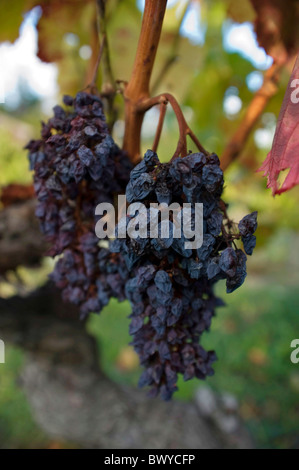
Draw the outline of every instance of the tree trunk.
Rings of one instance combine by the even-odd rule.
[[[33,198],[16,204],[9,205],[0,212],[0,274],[4,274],[6,271],[14,269],[20,265],[32,266],[37,265],[46,250],[46,245],[39,229],[39,223],[35,216],[35,210],[36,202]]]

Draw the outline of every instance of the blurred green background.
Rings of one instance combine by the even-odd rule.
[[[208,379],[207,384],[216,391],[233,393],[239,399],[241,416],[254,437],[257,446],[263,448],[299,448],[299,365],[290,363],[291,341],[299,336],[299,236],[299,187],[274,199],[266,188],[266,181],[256,171],[270,150],[273,134],[290,72],[286,69],[282,75],[279,89],[256,126],[240,158],[227,170],[224,200],[229,203],[229,213],[233,219],[238,220],[250,211],[259,210],[259,222],[256,251],[248,261],[248,277],[241,289],[227,296],[222,283],[217,287],[218,293],[226,301],[226,307],[218,310],[210,332],[203,336],[203,346],[216,350],[219,359],[215,366],[216,375]],[[235,25],[226,15],[227,1],[201,2],[201,8],[191,12],[189,22],[197,18],[192,27],[186,23],[177,39],[177,31],[183,20],[179,2],[172,1],[168,11],[153,81],[157,79],[156,92],[169,90],[179,99],[188,121],[206,148],[220,155],[233,132],[237,128],[269,62],[260,62],[224,45]],[[38,136],[41,119],[47,119],[46,97],[18,84],[18,100],[13,106],[9,103],[0,107],[0,186],[12,183],[30,183],[32,179],[23,147],[29,139]],[[0,366],[0,448],[63,448],[71,445],[48,439],[34,423],[32,414],[17,380],[25,357],[21,350],[8,346],[6,352],[6,363]],[[100,348],[99,360],[104,371],[116,381],[136,386],[140,371],[137,358],[129,344],[128,326],[129,304],[113,302],[99,315],[91,315],[88,324],[88,330],[97,338]],[[89,39],[86,30],[87,18],[79,20],[74,26],[66,12],[65,30],[54,39],[59,44],[63,42],[63,57],[58,63],[58,92],[55,100],[60,100],[63,93],[73,93],[84,86],[89,57],[79,52]],[[140,12],[135,1],[121,2],[110,13],[109,33],[115,77],[128,80],[140,24]],[[20,267],[17,274],[11,272],[0,283],[0,296],[7,297],[18,292],[20,279],[24,282],[22,289],[28,292],[45,282],[53,264],[46,258],[39,269],[32,270]],[[177,125],[172,112],[168,111],[158,155],[166,162],[176,147]],[[154,109],[146,119],[143,130],[143,151],[151,146],[158,113]],[[185,383],[181,380],[175,400],[190,400],[201,383],[194,381]],[[114,138],[121,143],[123,128],[123,109],[121,97],[117,97],[117,105],[119,114],[114,131]],[[172,66],[161,76],[163,65],[172,54],[174,45],[176,58]],[[34,29],[37,19],[26,17],[30,27]],[[195,39],[188,31],[199,33]],[[65,34],[76,36],[73,42]],[[50,16],[48,20],[50,26],[54,20]],[[257,45],[252,54],[258,55]],[[247,34],[245,29],[238,34]]]

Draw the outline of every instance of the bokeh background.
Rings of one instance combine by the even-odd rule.
[[[289,77],[290,70],[285,69],[282,74],[277,95],[270,102],[251,135],[239,159],[226,172],[225,201],[229,203],[229,214],[237,221],[250,211],[259,210],[259,222],[256,251],[248,261],[248,276],[244,285],[235,293],[226,296],[222,283],[217,289],[227,306],[218,310],[210,332],[203,336],[203,346],[216,350],[219,359],[215,366],[216,375],[204,384],[219,392],[230,392],[236,396],[240,405],[240,414],[259,448],[299,448],[299,364],[292,364],[290,342],[299,336],[299,236],[299,187],[274,199],[267,188],[265,179],[256,171],[270,150],[278,116]],[[241,119],[254,94],[262,84],[264,72],[272,65],[272,59],[258,46],[252,23],[227,18],[227,1],[191,2],[188,8],[185,0],[170,0],[153,79],[154,92],[171,91],[181,103],[187,120],[206,148],[220,155]],[[64,93],[72,94],[85,87],[92,66],[94,38],[89,27],[89,3],[84,14],[74,18],[69,7],[59,13],[48,11],[47,34],[53,34],[51,43],[43,53],[57,59],[55,63],[44,63],[37,56],[37,34],[45,34],[45,22],[38,33],[37,26],[41,20],[41,10],[38,6],[23,15],[18,39],[13,42],[5,41],[0,44],[0,98],[0,108],[0,187],[15,183],[30,184],[32,179],[24,146],[29,139],[39,137],[40,120],[45,120]],[[0,448],[64,448],[72,445],[50,439],[36,425],[24,394],[18,384],[18,378],[25,356],[21,349],[6,345],[6,363],[0,365]],[[87,327],[99,344],[101,352],[99,359],[104,372],[115,381],[136,386],[140,372],[137,358],[129,343],[128,326],[129,304],[113,302],[99,315],[90,315]],[[116,1],[110,11],[108,31],[113,69],[116,79],[128,80],[138,38],[143,1]],[[0,280],[0,296],[5,298],[18,293],[25,295],[44,283],[53,266],[53,260],[44,258],[40,267],[32,270],[21,266]],[[178,133],[174,114],[168,109],[159,154],[166,162],[175,150]],[[146,117],[143,128],[143,151],[151,147],[159,110],[153,109]],[[180,381],[175,400],[191,400],[201,383]],[[22,2],[12,1],[7,8],[8,32],[17,26],[22,9]],[[118,115],[113,136],[121,144],[124,126],[122,97],[117,98]],[[239,19],[248,18],[248,11],[239,11]],[[242,9],[239,4],[247,2],[234,2],[236,9]]]

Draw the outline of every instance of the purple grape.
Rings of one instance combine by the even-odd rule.
[[[38,201],[36,214],[40,221],[42,230],[49,244],[49,252],[50,256],[63,255],[56,264],[54,271],[50,277],[63,290],[63,298],[78,305],[83,315],[93,311],[98,312],[108,303],[110,298],[114,296],[121,300],[125,299],[124,290],[128,270],[120,254],[112,254],[98,246],[98,240],[94,233],[96,220],[94,213],[98,202],[114,202],[115,195],[124,192],[132,166],[126,155],[120,151],[109,134],[102,107],[101,99],[97,96],[81,91],[74,99],[68,96],[64,97],[64,103],[70,108],[66,111],[58,105],[54,109],[54,116],[42,128],[42,139],[30,142],[27,146],[31,168],[34,172],[34,180]]]
[[[132,343],[145,369],[139,381],[139,386],[151,386],[150,397],[159,394],[167,401],[177,389],[177,376],[181,373],[186,381],[194,377],[201,379],[213,374],[212,364],[217,358],[213,351],[206,352],[199,344],[203,332],[210,328],[216,307],[223,305],[222,301],[214,295],[214,284],[220,279],[226,279],[227,291],[231,292],[242,284],[246,275],[246,256],[242,251],[235,248],[234,241],[242,235],[233,232],[233,225],[223,210],[224,205],[220,199],[223,187],[223,175],[219,165],[219,158],[214,154],[209,157],[199,153],[164,164],[159,163],[157,155],[148,150],[143,161],[137,165],[131,173],[130,180],[126,190],[129,202],[142,202],[146,207],[150,216],[150,203],[175,202],[182,206],[184,202],[204,203],[203,245],[198,250],[186,248],[184,232],[180,238],[173,238],[173,229],[168,239],[162,239],[161,233],[149,243],[128,237],[111,245],[111,249],[123,255],[130,271],[130,278],[127,282],[125,292],[132,306],[130,333],[133,337]],[[243,224],[254,229],[253,215],[249,220],[245,218]],[[247,241],[247,250],[252,241]]]

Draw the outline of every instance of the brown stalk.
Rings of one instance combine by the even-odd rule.
[[[245,115],[236,132],[226,146],[222,155],[221,162],[221,169],[226,170],[231,163],[237,158],[242,151],[250,134],[261,115],[264,111],[271,98],[277,93],[278,89],[279,73],[283,64],[277,64],[275,62],[265,74],[263,85],[261,87],[257,92],[249,105]]]
[[[167,4],[167,0],[146,0],[141,31],[131,78],[124,91],[125,105],[125,131],[123,148],[129,155],[132,162],[137,163],[140,158],[140,150],[141,130],[145,112],[146,111],[137,109],[141,102],[149,97],[149,85],[161,33],[163,21]]]
[[[167,102],[162,102],[160,105],[160,111],[159,120],[155,137],[153,144],[152,149],[154,152],[157,152],[158,147],[162,132],[163,128],[164,121],[167,109]]]

